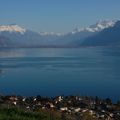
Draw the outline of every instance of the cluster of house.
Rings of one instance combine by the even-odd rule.
[[[93,118],[109,120],[120,120],[120,104],[113,104],[110,99],[107,99],[103,100],[97,97],[93,98],[94,97],[90,97],[72,96],[59,96],[52,98],[38,96],[34,97],[26,97],[18,96],[12,95],[14,96],[0,96],[0,103],[1,105],[4,104],[8,106],[9,108],[12,104],[12,106],[15,106],[23,108],[26,110],[33,110],[31,111],[42,109],[56,111],[58,111],[65,114],[76,115],[79,117],[81,117],[87,114],[88,115],[92,116]]]

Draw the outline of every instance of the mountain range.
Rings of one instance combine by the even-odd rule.
[[[100,21],[95,24],[85,28],[77,28],[73,30],[74,31],[64,34],[53,33],[42,32],[38,33],[24,28],[19,26],[19,25],[14,24],[10,25],[1,25],[0,28],[0,47],[70,47],[89,46],[97,46],[120,45],[120,21],[118,20],[114,20],[108,21],[110,20],[106,20],[104,21]]]

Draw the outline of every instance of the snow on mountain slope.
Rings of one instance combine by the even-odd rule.
[[[95,24],[85,28],[80,28],[82,29],[78,28],[74,29],[74,31],[72,31],[72,34],[74,34],[78,32],[88,31],[89,32],[98,32],[103,30],[104,29],[111,27],[113,27],[118,20],[103,20],[105,21],[100,21]]]
[[[117,21],[113,27],[110,27],[105,29],[101,31],[97,34],[93,36],[89,37],[85,39],[84,40],[81,44],[83,46],[110,46],[108,45],[112,46],[116,45],[119,46],[120,44],[120,21]]]
[[[40,32],[40,35],[43,36],[62,36],[64,34],[59,33],[49,32]]]
[[[26,31],[27,30],[17,25],[1,25],[0,28],[0,32],[16,32],[22,34],[24,34]]]
[[[81,45],[82,42],[87,38],[94,36],[105,29],[107,29],[115,26],[115,25],[118,20],[112,20],[110,21],[106,20],[104,21],[100,21],[95,24],[85,28],[80,29],[78,28],[71,32],[64,34],[57,33],[51,32],[42,32],[38,33],[30,30],[27,30],[17,25],[1,25],[0,28],[0,36],[7,38],[7,40],[5,39],[1,39],[2,42],[0,43],[4,43],[3,42],[8,44],[9,42],[7,41],[10,41],[11,42],[13,46],[48,46],[52,45],[57,46],[73,46]]]
[[[72,33],[73,34],[80,32],[98,32],[104,29],[109,27],[113,27],[117,21],[118,20],[110,20],[112,21],[108,20],[103,20],[105,21],[100,21],[95,24],[85,28],[77,28],[75,29],[71,32],[68,34]],[[26,32],[26,29],[19,26],[20,25],[16,25],[12,24],[14,25],[1,25],[0,28],[0,32],[15,32],[23,34]],[[52,32],[48,33],[50,32],[40,32],[40,35],[43,36],[63,36],[67,34],[56,33]]]

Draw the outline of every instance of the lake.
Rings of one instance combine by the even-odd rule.
[[[0,94],[13,94],[29,96],[34,95],[50,96],[63,95],[78,95],[99,96],[105,98],[109,97],[113,100],[120,100],[120,47],[88,47],[84,48],[17,48],[11,48],[5,49],[0,48]]]

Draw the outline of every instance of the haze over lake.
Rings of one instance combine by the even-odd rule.
[[[28,96],[35,95],[51,96],[62,95],[78,95],[99,96],[104,98],[109,97],[113,99],[111,100],[116,100],[120,99],[120,92],[119,94],[120,89],[119,84],[120,86],[120,47],[86,47],[84,48],[25,48],[16,48],[18,49],[12,48],[3,48],[5,49],[0,48],[0,93],[5,94],[15,94]]]

